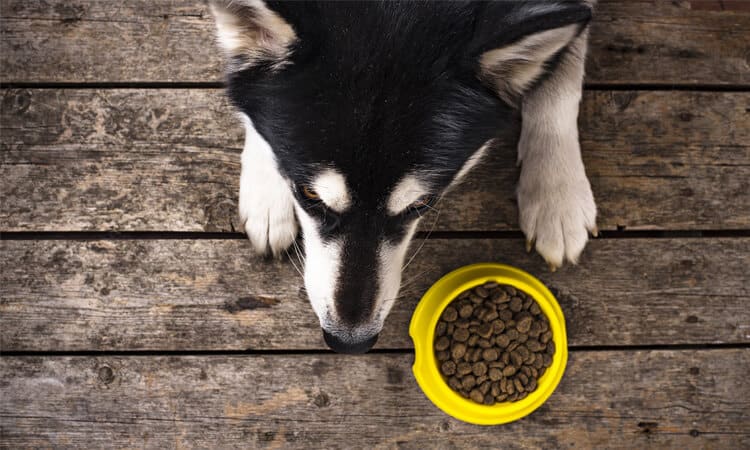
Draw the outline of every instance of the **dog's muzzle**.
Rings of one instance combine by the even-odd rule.
[[[331,349],[338,353],[353,354],[358,354],[365,353],[373,347],[377,341],[379,335],[377,334],[363,341],[357,342],[346,342],[333,335],[324,330],[323,329],[323,334],[325,342]]]

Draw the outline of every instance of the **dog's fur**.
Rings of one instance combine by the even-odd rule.
[[[240,183],[240,215],[253,248],[258,253],[282,253],[294,242],[300,225],[304,239],[306,290],[330,346],[339,351],[364,351],[372,345],[398,293],[407,248],[421,218],[451,186],[461,180],[511,127],[520,109],[523,118],[517,158],[522,167],[518,191],[521,230],[554,269],[566,259],[575,262],[586,244],[588,231],[595,233],[596,208],[580,155],[576,122],[581,94],[588,25],[593,0],[466,2],[264,2],[260,0],[211,0],[219,43],[227,57],[228,94],[244,119],[247,134]]]

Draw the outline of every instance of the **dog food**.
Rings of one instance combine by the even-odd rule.
[[[463,292],[445,308],[437,324],[434,347],[439,369],[449,386],[464,397],[484,405],[521,400],[536,389],[538,380],[551,364],[555,349],[548,320],[534,300],[525,293],[512,287],[492,282],[488,282]]]

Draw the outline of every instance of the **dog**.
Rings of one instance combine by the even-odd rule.
[[[239,214],[254,253],[280,255],[294,243],[300,227],[304,244],[304,285],[328,346],[341,353],[366,353],[374,344],[399,291],[405,257],[422,215],[435,207],[441,196],[465,177],[521,115],[522,122],[517,154],[521,170],[517,191],[520,227],[527,239],[527,251],[533,245],[554,271],[565,260],[575,263],[587,243],[589,231],[596,236],[596,205],[580,154],[577,124],[589,24],[595,0],[463,2],[314,1],[208,0],[216,25],[218,43],[226,58],[227,93],[242,118],[246,131],[239,190]]]

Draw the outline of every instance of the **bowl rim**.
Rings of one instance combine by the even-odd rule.
[[[564,315],[555,297],[543,283],[525,271],[508,265],[496,263],[478,263],[461,267],[446,274],[430,287],[420,300],[411,319],[409,333],[414,343],[415,359],[412,370],[419,386],[431,402],[448,415],[465,422],[481,425],[496,425],[512,422],[530,414],[544,403],[552,394],[562,378],[567,362],[567,341]],[[436,324],[442,312],[461,292],[490,281],[512,286],[527,293],[537,302],[549,321],[556,349],[551,365],[539,380],[537,389],[521,401],[497,404],[491,406],[481,405],[463,397],[453,390],[444,382],[438,369],[432,346]]]

